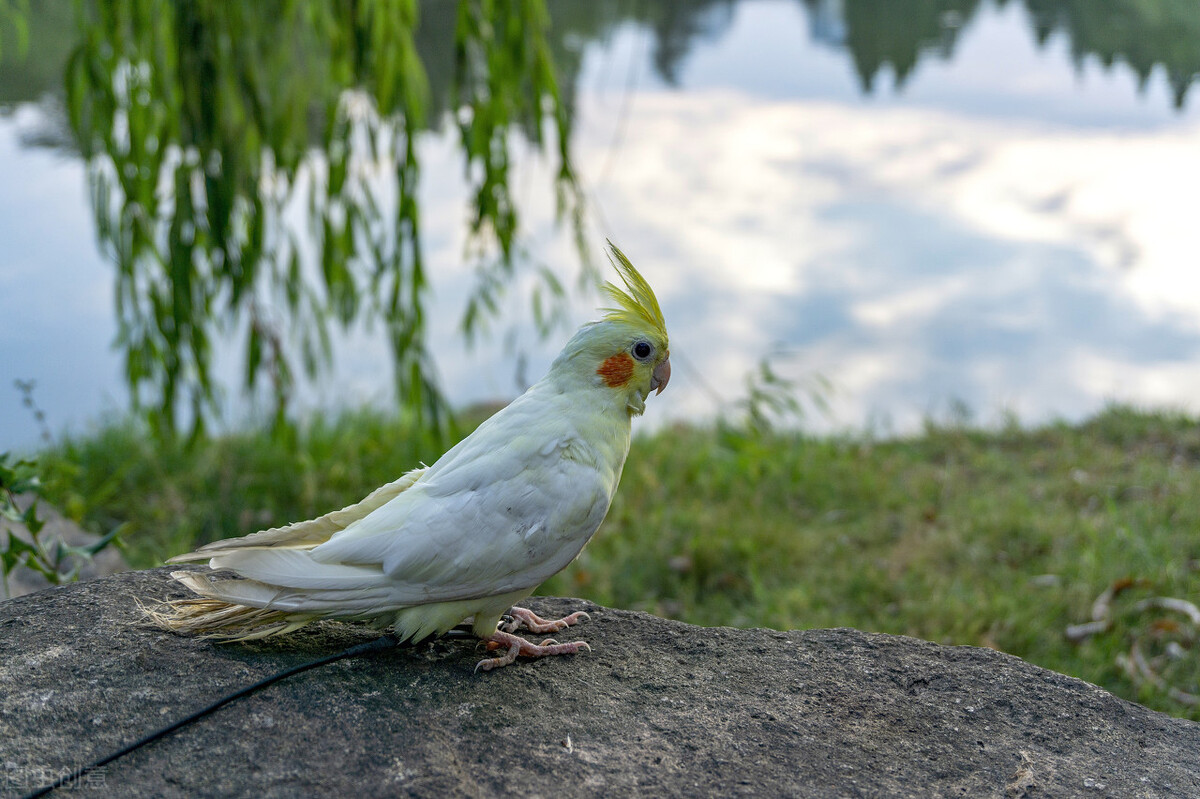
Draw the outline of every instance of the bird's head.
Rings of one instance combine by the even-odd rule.
[[[653,391],[661,393],[669,381],[671,371],[665,321],[653,290],[620,250],[610,242],[610,258],[625,288],[609,282],[601,288],[615,306],[602,309],[606,313],[601,320],[586,325],[577,332],[555,362],[551,372],[561,371],[613,395],[633,416],[644,412],[646,397]]]

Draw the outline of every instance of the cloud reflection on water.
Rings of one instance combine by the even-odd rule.
[[[908,430],[955,398],[991,420],[1009,410],[1028,422],[1091,413],[1107,400],[1187,406],[1200,385],[1200,274],[1193,266],[1200,239],[1189,188],[1200,184],[1200,126],[1116,133],[1012,120],[982,120],[926,109],[767,101],[746,94],[717,91],[641,95],[615,170],[598,192],[611,228],[659,239],[654,258],[663,253],[683,278],[662,288],[675,336],[712,385],[732,387],[760,353],[778,341],[795,354],[785,372],[822,374],[835,384],[835,427],[887,418],[896,431]],[[581,158],[596,157],[608,140],[581,141]],[[673,413],[699,413],[694,397],[673,400]]]

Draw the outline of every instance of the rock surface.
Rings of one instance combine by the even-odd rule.
[[[572,600],[535,599],[530,606],[546,615],[584,608],[593,616],[572,631],[595,647],[591,654],[527,661],[490,673],[472,673],[480,655],[470,641],[445,640],[338,662],[287,679],[230,705],[85,777],[63,795],[78,796],[558,796],[1044,797],[1200,797],[1200,727],[1121,700],[1096,687],[992,651],[847,630],[774,631],[703,628]],[[0,796],[21,795],[62,771],[90,761],[261,677],[374,637],[354,626],[325,622],[273,642],[221,645],[142,628],[134,598],[156,599],[182,595],[162,570],[133,572],[0,602]]]

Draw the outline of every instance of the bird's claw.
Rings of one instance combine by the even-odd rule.
[[[514,606],[509,613],[502,617],[503,623],[500,627],[502,631],[511,633],[523,629],[536,633],[558,632],[576,624],[583,619],[590,619],[590,615],[582,611],[577,611],[559,619],[544,619],[528,609]]]
[[[520,637],[504,631],[498,630],[484,642],[488,649],[499,649],[507,646],[507,651],[504,655],[479,661],[474,668],[475,672],[481,670],[488,671],[511,664],[518,656],[539,657],[551,655],[574,654],[585,650],[591,652],[591,647],[585,642],[558,643],[552,639],[546,639],[538,646]]]

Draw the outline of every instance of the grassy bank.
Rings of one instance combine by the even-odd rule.
[[[932,426],[919,437],[885,441],[749,433],[733,429],[674,428],[636,439],[617,499],[600,533],[576,563],[544,586],[541,592],[584,596],[605,604],[642,609],[700,624],[789,628],[845,626],[997,648],[1178,715],[1200,718],[1200,710],[1168,695],[1171,687],[1200,694],[1195,626],[1177,611],[1138,605],[1153,596],[1200,601],[1200,426],[1194,418],[1111,409],[1083,425],[993,432]],[[348,503],[420,461],[433,462],[438,450],[398,422],[366,412],[312,425],[292,446],[253,435],[226,437],[190,450],[154,448],[131,427],[111,427],[57,447],[43,456],[49,499],[86,524],[101,530],[124,521],[131,563],[144,568],[199,543],[315,515]],[[1090,620],[1094,601],[1109,588],[1111,628],[1074,643],[1063,634],[1067,626]],[[1139,658],[1165,682],[1132,678],[1122,664]]]

